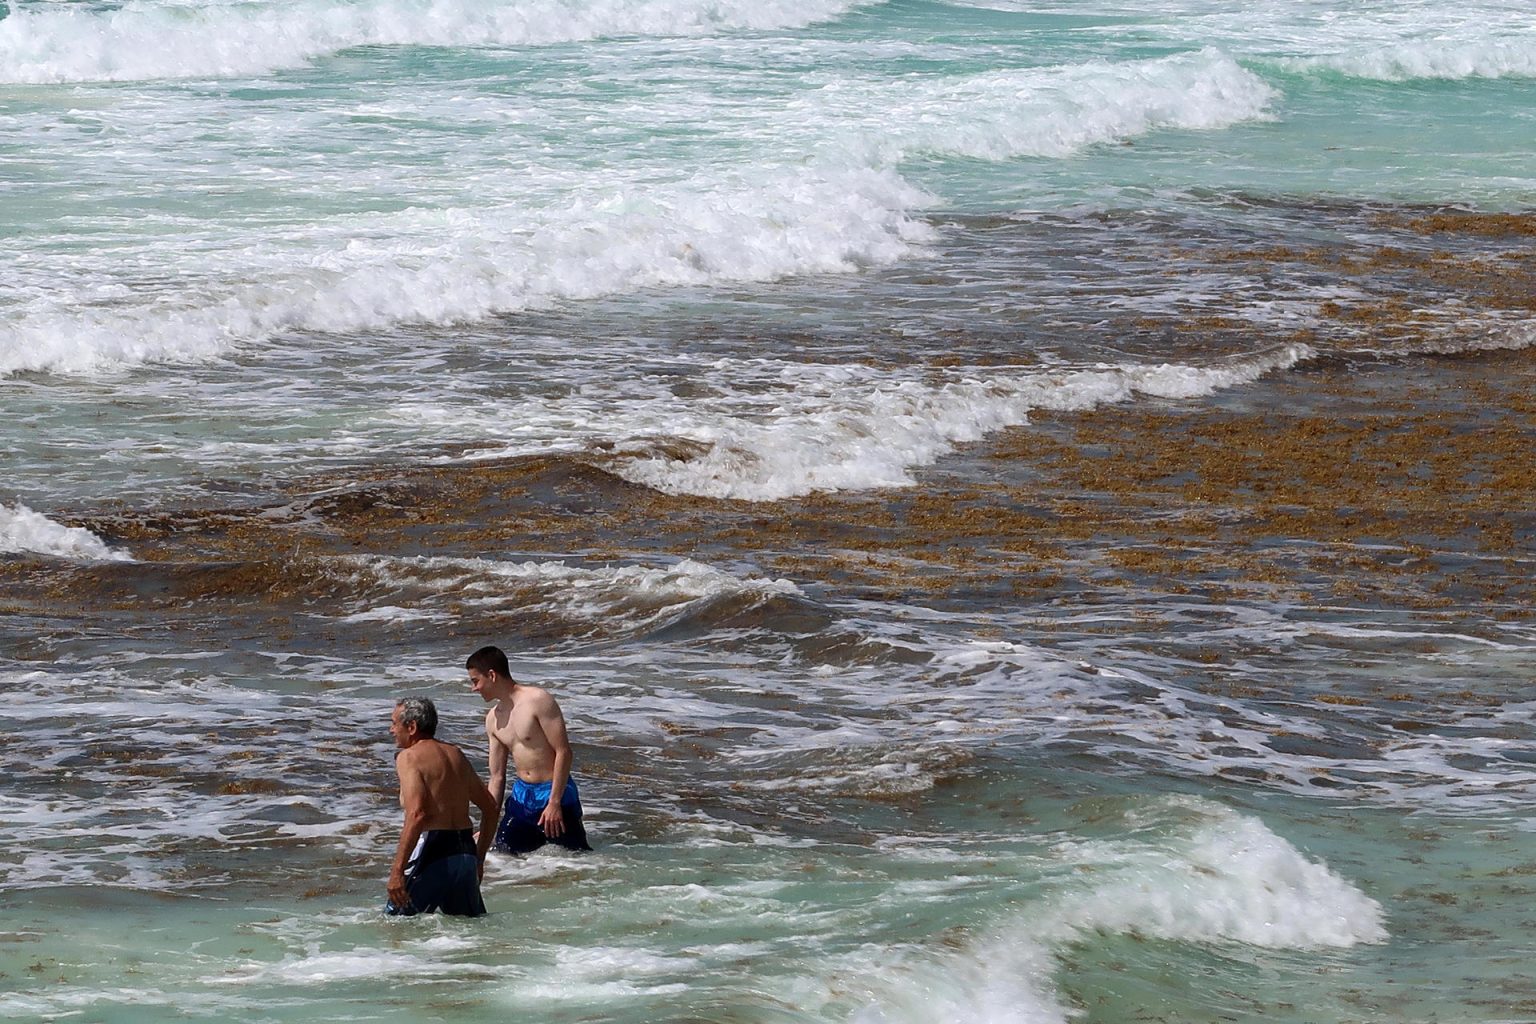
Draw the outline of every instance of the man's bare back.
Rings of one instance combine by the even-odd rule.
[[[432,739],[426,739],[398,752],[395,763],[402,782],[401,805],[407,808],[406,793],[408,789],[421,793],[422,827],[426,829],[462,829],[472,827],[468,807],[476,798],[478,775],[471,783],[470,778],[474,773],[467,759],[457,747]]]
[[[411,697],[399,700],[392,713],[390,731],[397,747],[396,768],[400,786],[399,799],[404,814],[400,837],[386,887],[389,898],[388,913],[408,915],[440,908],[445,913],[477,916],[486,912],[478,888],[501,809],[459,747],[436,740],[437,711],[428,698]],[[480,835],[471,833],[470,803],[481,811]]]

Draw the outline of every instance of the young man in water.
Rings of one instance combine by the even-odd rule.
[[[489,741],[489,791],[498,802],[506,797],[500,828],[496,833],[494,846],[505,853],[527,853],[551,842],[573,850],[590,851],[585,832],[578,789],[571,777],[572,753],[563,716],[553,696],[543,689],[518,683],[511,677],[507,658],[500,649],[489,645],[474,652],[466,662],[471,689],[487,702],[497,703],[486,715],[486,730]],[[515,771],[510,793],[505,789],[509,754]]]
[[[404,823],[388,882],[387,913],[406,916],[433,911],[462,916],[479,916],[486,913],[479,887],[484,872],[484,860],[499,817],[499,805],[459,748],[435,739],[437,712],[429,698],[402,698],[394,708],[390,730],[397,747],[396,763]],[[471,802],[481,810],[481,827],[478,838],[472,830],[468,806]]]

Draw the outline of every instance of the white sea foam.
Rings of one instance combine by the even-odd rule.
[[[298,3],[216,3],[203,6],[134,0],[117,7],[41,5],[20,6],[0,21],[0,83],[46,83],[248,76],[301,66],[312,60],[355,47],[389,45],[452,47],[547,45],[617,36],[683,36],[735,31],[798,28],[837,17],[857,5],[849,0],[583,0],[551,6],[530,0],[361,0],[304,0]]]
[[[465,558],[359,556],[346,559],[345,564],[359,567],[387,588],[414,591],[415,608],[447,600],[458,606],[499,607],[514,603],[520,613],[554,615],[580,626],[602,625],[606,631],[655,629],[687,618],[719,601],[740,597],[759,602],[779,597],[803,597],[796,585],[784,579],[742,578],[687,558],[667,567],[626,566],[591,568],[570,566],[557,562],[508,562]]]
[[[1092,843],[1062,849],[1063,855],[1076,863],[1111,863],[1113,879],[1066,898],[1047,919],[1046,931],[1055,926],[1059,938],[1094,931],[1147,934],[1174,940],[1209,942],[1230,941],[1275,948],[1343,947],[1386,940],[1382,906],[1320,862],[1310,859],[1255,818],[1208,810],[1210,805],[1199,802],[1211,819],[1175,841],[1171,849],[1134,849],[1117,842],[1107,851]]]
[[[1220,52],[1202,52],[1155,60],[1002,71],[897,82],[839,78],[770,109],[726,105],[714,112],[726,134],[770,150],[751,163],[680,170],[621,162],[597,184],[563,166],[563,156],[529,166],[520,155],[510,176],[500,145],[529,152],[552,126],[497,131],[510,138],[474,157],[442,153],[466,171],[464,190],[392,213],[318,217],[301,229],[224,223],[176,251],[159,244],[163,230],[187,237],[186,221],[166,222],[99,264],[71,248],[29,257],[11,302],[0,310],[0,376],[27,370],[86,375],[144,364],[214,359],[289,332],[356,333],[405,324],[448,324],[650,288],[709,286],[851,271],[907,258],[938,236],[914,214],[934,204],[934,197],[904,180],[895,167],[909,156],[934,152],[992,159],[1060,155],[1160,128],[1214,128],[1263,115],[1273,91]],[[154,181],[171,172],[161,154],[193,146],[235,167],[252,148],[293,150],[283,172],[297,192],[346,190],[348,180],[378,187],[376,161],[354,167],[327,154],[324,177],[301,158],[312,150],[327,152],[339,133],[369,152],[351,117],[434,115],[455,126],[594,116],[552,98],[553,110],[522,114],[503,98],[424,89],[403,100],[371,101],[352,111],[302,108],[279,139],[268,116],[231,119],[226,104],[194,96],[157,96],[114,105],[99,115],[100,136],[86,132],[61,143],[54,117],[39,115],[27,133],[42,158],[69,166],[84,148]],[[399,166],[397,171],[420,196],[440,196],[444,182],[425,167]],[[641,112],[662,132],[687,112],[665,95]]]
[[[205,253],[208,273],[195,285],[133,289],[119,301],[105,305],[63,288],[11,308],[0,322],[0,375],[26,370],[83,373],[153,361],[209,358],[284,331],[351,332],[405,322],[447,324],[574,299],[586,299],[645,288],[772,280],[797,274],[842,272],[899,259],[933,237],[932,229],[905,213],[929,199],[891,172],[800,169],[739,176],[728,173],[663,187],[631,187],[572,198],[559,209],[414,210],[329,227],[311,235],[300,250],[282,238],[252,239],[238,251]]]
[[[1024,423],[1031,409],[1080,410],[1144,395],[1185,400],[1251,381],[1273,370],[1292,366],[1314,354],[1304,345],[1288,345],[1215,366],[1169,364],[1105,366],[1079,370],[1012,372],[973,370],[940,384],[863,374],[844,368],[790,370],[805,386],[773,396],[779,404],[770,418],[729,413],[711,416],[699,409],[682,409],[672,418],[671,434],[705,445],[701,454],[677,455],[634,440],[611,467],[620,477],[669,493],[752,500],[774,500],[820,491],[911,485],[910,471],[999,429]],[[812,374],[821,374],[820,387],[812,391]]]
[[[303,728],[274,739],[270,721],[308,721],[329,714],[310,697],[278,694],[180,670],[100,670],[75,665],[69,672],[0,672],[0,683],[9,697],[0,711],[0,728],[18,739],[12,753],[34,767],[30,783],[19,787],[19,797],[0,803],[0,822],[28,854],[0,866],[0,885],[40,889],[63,884],[110,885],[165,892],[216,886],[227,881],[219,867],[188,873],[182,858],[188,847],[223,848],[319,838],[351,847],[358,855],[372,852],[367,830],[344,831],[342,826],[372,822],[378,810],[374,795],[356,789],[309,795],[296,787],[271,785],[276,778],[325,777],[337,762],[330,738],[317,743]],[[130,802],[80,803],[80,794],[115,789],[134,794]],[[379,740],[379,725],[388,719],[382,695],[376,720],[352,734],[363,744]],[[152,722],[156,737],[152,752],[145,752],[135,740]],[[220,758],[209,761],[209,736],[220,737]],[[91,842],[70,842],[56,849],[62,837],[88,836]],[[347,726],[332,725],[333,738],[348,734]],[[209,787],[198,798],[188,798],[198,784]]]
[[[78,561],[132,561],[132,555],[125,550],[114,548],[86,529],[65,526],[23,505],[7,506],[0,503],[0,554],[14,553],[36,554]]]
[[[1445,336],[1431,340],[1397,345],[1376,350],[1388,355],[1432,354],[1453,356],[1493,351],[1516,351],[1536,346],[1536,322],[1525,320],[1513,322],[1499,322],[1490,318],[1484,318],[1484,325],[1462,324],[1447,332]]]
[[[1162,5],[1140,27],[1149,34],[1197,45],[1217,45],[1244,58],[1273,59],[1296,70],[1326,69],[1360,77],[1397,81],[1421,78],[1526,77],[1536,73],[1536,33],[1528,5],[1516,0],[1467,0],[1458,4],[1435,0],[1404,0],[1389,3],[1365,2],[1348,5],[1295,3],[1291,0],[1260,0],[1237,7],[1228,3],[1184,0]],[[1006,10],[1060,10],[1057,5],[1029,0],[979,0],[974,5]],[[1098,13],[1123,18],[1128,13],[1122,4],[1098,7]],[[1074,16],[1091,15],[1093,5],[1070,7]]]
[[[1536,720],[1536,704],[1509,701],[1495,710],[1457,697],[1483,680],[1524,672],[1533,649],[1530,637],[1517,628],[1505,631],[1505,641],[1391,624],[1374,627],[1299,618],[1293,610],[1231,607],[1214,616],[1206,606],[1195,610],[1205,629],[1174,632],[1184,650],[1270,651],[1290,665],[1327,664],[1330,688],[1297,692],[1292,667],[1275,676],[1259,660],[1232,670],[1253,698],[1202,693],[1173,682],[1188,672],[1188,663],[1140,650],[1111,654],[1116,644],[1092,640],[1097,664],[1043,663],[1040,652],[997,641],[950,646],[934,641],[934,664],[952,684],[945,687],[989,707],[987,719],[966,722],[963,705],[929,701],[928,712],[953,716],[961,725],[952,740],[1012,730],[1038,745],[1081,751],[1117,764],[1177,771],[1190,777],[1219,776],[1313,799],[1328,793],[1379,806],[1424,809],[1451,816],[1522,813],[1536,790],[1536,772],[1521,753],[1522,737]],[[1096,612],[1054,626],[1057,637],[1078,628],[1097,634],[1107,622],[1134,620],[1130,612]],[[1394,685],[1420,695],[1430,711],[1380,696],[1381,665],[1390,663]],[[1352,670],[1361,643],[1385,652],[1432,645],[1440,650],[1408,659],[1394,654]],[[1370,699],[1340,708],[1326,699],[1338,693],[1364,693]],[[1162,614],[1177,618],[1180,608],[1164,603]],[[1019,616],[1033,630],[1032,611]]]
[[[1178,829],[1161,842],[1133,839],[1062,844],[1056,855],[1081,869],[1084,882],[1029,907],[954,953],[937,953],[930,948],[881,949],[881,963],[856,964],[869,1003],[854,1019],[862,1024],[887,1024],[923,1020],[987,1021],[991,1024],[1057,1024],[1071,1018],[1059,1000],[1053,980],[1059,955],[1076,943],[1095,942],[1098,935],[1134,935],[1197,943],[1235,943],[1285,949],[1336,948],[1385,941],[1382,906],[1322,863],[1307,856],[1255,819],[1228,812],[1203,801],[1189,801],[1187,808],[1204,821]]]
[[[1521,35],[1467,38],[1434,38],[1397,40],[1386,44],[1358,45],[1328,55],[1288,58],[1280,63],[1297,70],[1327,70],[1355,77],[1395,82],[1423,79],[1455,80],[1473,78],[1536,77],[1536,34],[1528,32]]]
[[[864,144],[886,162],[922,152],[996,160],[1024,157],[1065,157],[1092,145],[1128,139],[1158,129],[1216,129],[1265,116],[1277,91],[1219,51],[1207,50],[1172,57],[1117,63],[1102,61],[1058,67],[999,70],[976,75],[866,84],[839,80],[790,107],[792,113],[818,123],[836,119],[854,126],[878,118],[864,129]]]
[[[849,1019],[852,1024],[917,1024],[935,1021],[975,1024],[1065,1024],[1072,1016],[1059,1000],[1049,979],[1055,963],[1041,944],[1027,936],[998,952],[990,970],[960,955],[935,959],[911,948],[883,950],[879,961],[864,965],[856,989],[869,1001]]]
[[[342,981],[371,979],[442,978],[492,980],[500,974],[495,968],[485,965],[453,962],[407,952],[378,949],[354,949],[292,958],[275,964],[253,964],[226,974],[205,979],[207,984],[276,984],[296,986],[324,985]]]
[[[339,617],[338,621],[352,623],[380,622],[391,623],[425,622],[450,620],[453,616],[449,610],[428,610],[409,608],[396,605],[379,605],[351,614]]]
[[[1145,18],[1137,27],[1148,35],[1195,45],[1218,45],[1237,56],[1277,62],[1298,71],[1329,70],[1360,77],[1385,80],[1489,78],[1536,75],[1536,35],[1527,4],[1506,0],[1471,0],[1453,4],[1437,0],[1403,0],[1391,3],[1364,2],[1349,5],[1296,3],[1291,0],[1259,0],[1241,5],[1193,0],[1158,5],[1155,12],[1130,9],[1120,3],[1063,5],[1035,0],[949,0],[957,5],[1037,14],[1070,12],[1073,17],[1107,16],[1122,19]]]
[[[264,994],[262,999],[233,999],[213,994],[176,988],[68,983],[59,978],[53,984],[24,991],[0,993],[0,1017],[10,1021],[55,1021],[63,1019],[103,1020],[120,1019],[123,1007],[132,1007],[135,1013],[147,1013],[151,1007],[160,1006],[165,1018],[192,1013],[215,1019],[238,1020],[237,1014],[261,1015],[270,1011],[272,1000]]]
[[[738,785],[742,790],[759,790],[787,797],[791,795],[886,798],[925,792],[934,789],[938,775],[966,759],[954,749],[923,743],[904,743],[894,750],[889,743],[877,743],[877,734],[864,734],[859,730],[834,729],[819,733],[786,729],[764,729],[754,745],[760,749],[765,743],[795,745],[807,750],[824,747],[814,755],[820,767],[815,777],[745,772]]]

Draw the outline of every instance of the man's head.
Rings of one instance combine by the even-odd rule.
[[[438,719],[436,707],[428,697],[406,697],[397,701],[392,717],[390,732],[399,748],[405,748],[420,740],[434,738]]]
[[[507,658],[502,650],[494,646],[485,646],[475,652],[465,661],[471,689],[489,703],[506,695],[513,683]]]
[[[510,669],[508,660],[504,652],[496,646],[484,646],[470,655],[466,662],[466,668],[486,673],[495,672],[503,677],[510,678]]]

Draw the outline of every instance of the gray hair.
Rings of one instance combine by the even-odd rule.
[[[418,735],[424,738],[434,738],[438,722],[437,711],[434,704],[428,697],[403,697],[396,702],[401,711],[399,720],[402,727],[415,723],[418,728]]]

